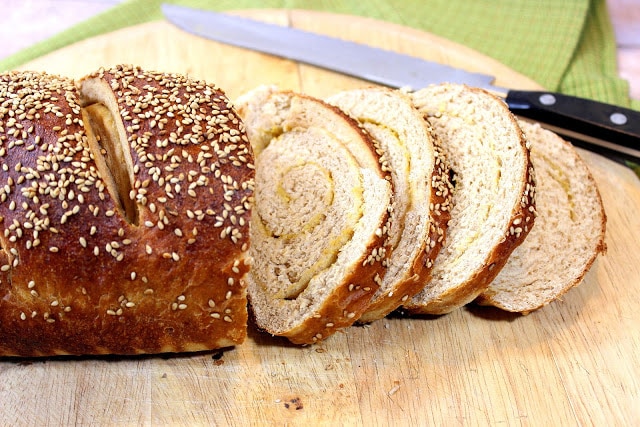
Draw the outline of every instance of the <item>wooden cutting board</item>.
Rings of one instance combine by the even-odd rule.
[[[229,351],[170,357],[98,358],[24,361],[0,360],[0,419],[4,425],[216,425],[272,424],[277,425],[584,425],[639,424],[640,415],[640,182],[630,170],[592,153],[581,151],[598,181],[608,214],[607,255],[598,259],[582,284],[559,301],[527,316],[513,315],[490,308],[467,307],[445,316],[415,319],[384,319],[366,327],[352,327],[316,346],[299,347],[252,330],[245,344]],[[339,90],[369,85],[356,79],[194,37],[158,21],[86,40],[39,59],[23,67],[79,77],[103,65],[134,63],[152,69],[185,73],[217,83],[233,98],[260,84],[272,84],[322,97]],[[426,33],[370,19],[304,11],[262,10],[241,12],[268,21],[339,36],[498,76],[498,83],[519,88],[537,88],[536,83],[474,51]]]

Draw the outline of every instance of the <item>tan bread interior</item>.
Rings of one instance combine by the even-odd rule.
[[[138,225],[138,217],[137,206],[130,196],[132,188],[131,176],[124,148],[127,141],[121,141],[118,133],[116,121],[110,109],[101,103],[94,103],[89,105],[85,105],[82,110],[83,121],[88,135],[89,145],[100,173],[104,180],[107,188],[119,208],[130,224]]]

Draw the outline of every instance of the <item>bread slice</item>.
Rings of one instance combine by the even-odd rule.
[[[388,261],[387,272],[369,307],[359,319],[359,323],[371,322],[384,317],[421,290],[430,279],[431,268],[443,242],[448,221],[452,189],[449,178],[449,170],[443,159],[437,139],[430,125],[413,105],[409,96],[403,92],[380,88],[367,88],[342,92],[327,98],[328,102],[339,107],[358,120],[383,149],[390,167],[394,186],[394,201],[390,232],[392,251]]]
[[[531,143],[532,162],[535,168],[537,185],[536,200],[538,216],[535,225],[524,242],[514,250],[505,266],[476,302],[485,305],[492,305],[508,311],[528,313],[556,300],[570,289],[580,283],[598,255],[606,250],[605,241],[606,215],[597,186],[587,166],[573,147],[554,133],[535,124],[519,122]]]
[[[252,245],[249,253],[255,259],[247,281],[251,309],[257,326],[274,335],[284,336],[294,343],[309,344],[326,338],[340,329],[354,323],[366,309],[384,274],[384,261],[387,257],[387,246],[392,189],[387,167],[379,149],[355,121],[338,109],[315,98],[270,87],[259,87],[236,100],[238,110],[244,121],[256,156],[256,182],[255,205],[251,226]]]
[[[446,240],[442,250],[436,259],[432,272],[433,279],[422,291],[404,305],[405,310],[415,314],[444,314],[472,301],[485,290],[504,265],[512,251],[523,241],[533,225],[535,217],[535,184],[528,144],[516,120],[501,99],[481,89],[455,84],[439,84],[422,89],[412,94],[413,103],[429,119],[442,142],[442,148],[454,174],[453,206]]]

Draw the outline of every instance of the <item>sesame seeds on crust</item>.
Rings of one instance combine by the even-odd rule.
[[[76,83],[67,78],[32,72],[15,72],[0,74],[0,300],[0,325],[28,324],[40,353],[125,353],[179,351],[241,341],[246,327],[246,301],[243,277],[249,267],[243,261],[248,245],[248,222],[253,196],[253,155],[240,120],[223,92],[214,86],[177,75],[142,71],[138,67],[121,66],[98,72]],[[82,95],[85,82],[106,82],[113,92],[103,91],[101,96],[117,99],[117,120],[121,120],[126,136],[126,150],[131,159],[131,199],[136,203],[140,220],[137,225],[127,221],[108,185],[109,179],[96,163],[97,153],[91,149],[81,111],[95,100]],[[19,341],[20,328],[6,332],[8,342],[0,344],[0,353],[30,354],[34,348],[8,348]],[[148,323],[164,319],[170,323],[192,318],[185,326],[150,327]],[[183,331],[203,311],[209,323]],[[59,338],[46,338],[45,325],[58,324]],[[216,314],[228,324],[226,335],[215,327]],[[147,318],[147,331],[136,323]],[[185,298],[172,310],[173,305],[180,296]]]

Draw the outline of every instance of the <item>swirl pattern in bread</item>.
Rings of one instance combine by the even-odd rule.
[[[384,275],[384,262],[388,255],[386,245],[392,191],[386,164],[379,150],[356,122],[338,109],[315,98],[270,87],[260,87],[237,99],[238,110],[246,124],[248,134],[256,155],[256,200],[251,232],[253,265],[248,278],[248,289],[252,312],[258,327],[274,335],[285,336],[294,343],[309,344],[326,338],[341,328],[353,324],[367,308]]]

